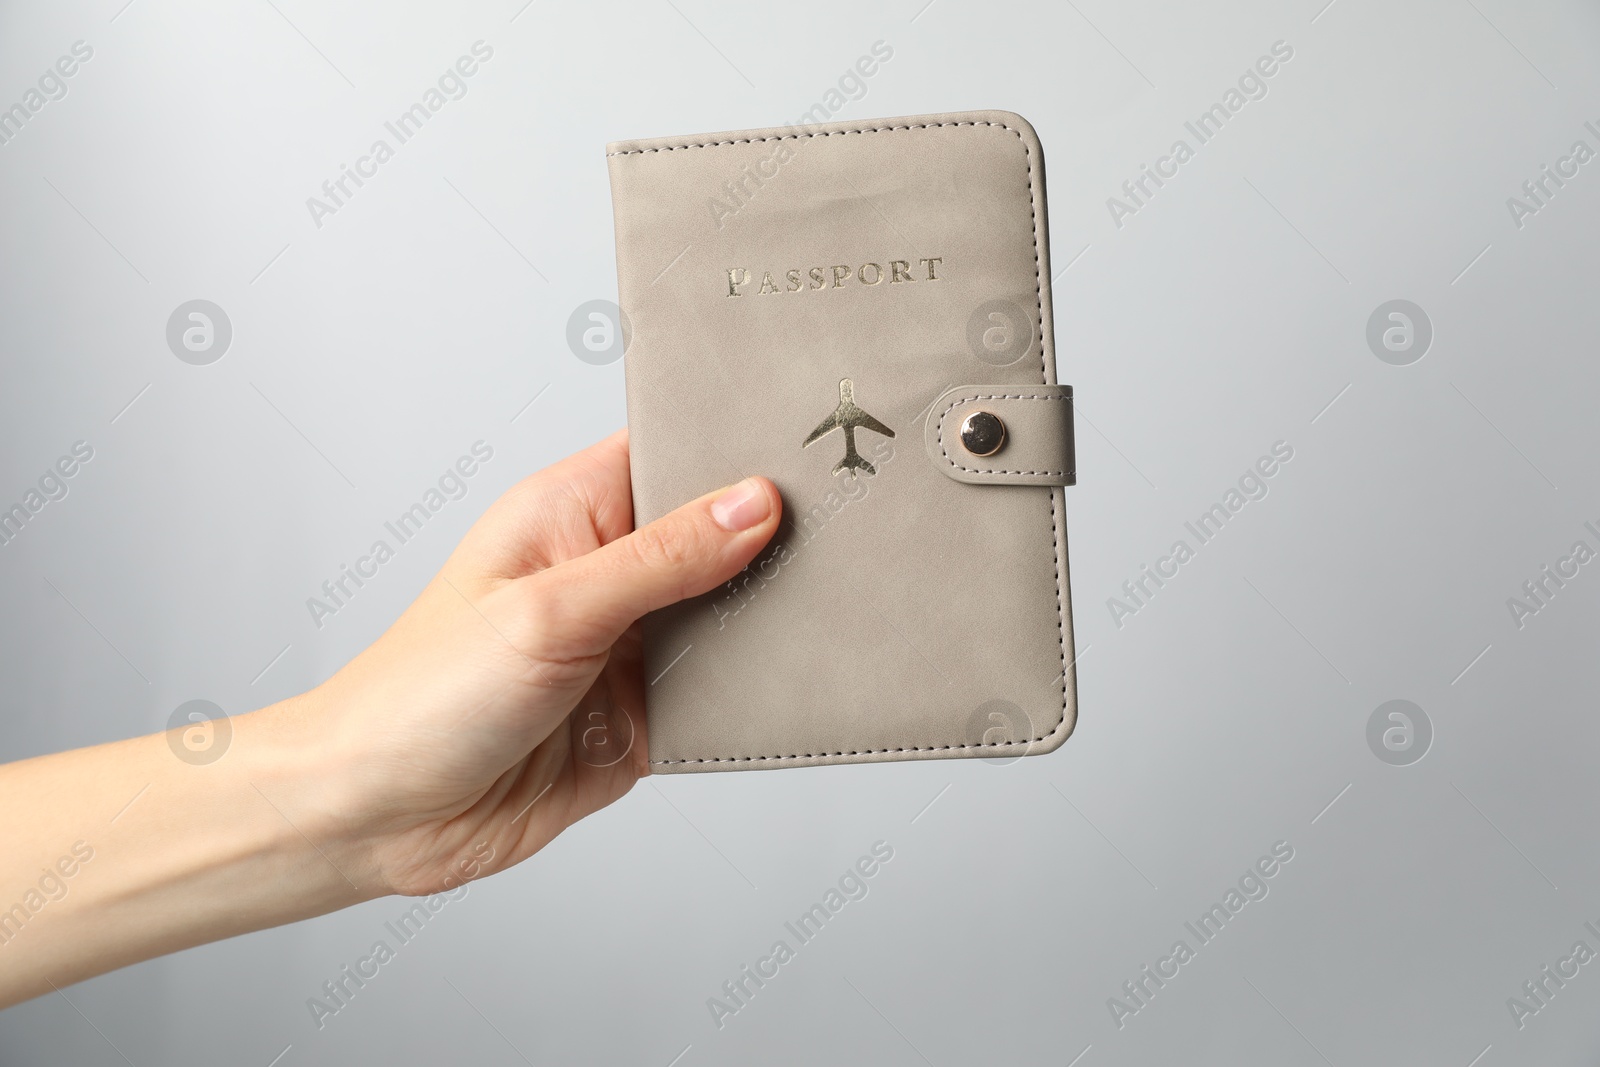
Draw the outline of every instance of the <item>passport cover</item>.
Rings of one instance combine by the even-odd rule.
[[[1003,760],[1055,750],[1075,726],[1076,695],[1063,487],[1075,482],[1071,388],[1056,384],[1042,150],[1030,124],[1010,112],[986,111],[619,142],[608,146],[623,326],[635,524],[642,525],[702,494],[754,473],[773,479],[786,514],[774,539],[747,569],[722,588],[644,618],[649,760],[654,773],[966,757]]]

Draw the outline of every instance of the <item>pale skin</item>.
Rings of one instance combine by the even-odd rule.
[[[523,861],[579,819],[619,799],[649,770],[638,619],[649,611],[716,588],[746,566],[777,529],[782,504],[772,482],[755,477],[707,495],[634,532],[625,430],[522,481],[488,509],[409,608],[376,642],[316,689],[231,720],[232,737],[222,758],[201,766],[179,759],[164,733],[0,765],[0,909],[9,908],[53,872],[45,902],[20,924],[0,918],[0,1008],[142,960],[222,938],[316,916],[376,897],[438,893]]]

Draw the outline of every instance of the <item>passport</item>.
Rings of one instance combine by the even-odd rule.
[[[966,757],[1006,760],[1055,750],[1072,732],[1077,713],[1064,489],[1076,482],[1072,389],[1057,382],[1043,152],[1033,128],[1015,113],[983,111],[614,142],[608,147],[622,316],[635,523],[642,525],[707,492],[751,474],[769,476],[781,492],[785,516],[770,545],[727,585],[644,618],[649,757],[655,774]]]

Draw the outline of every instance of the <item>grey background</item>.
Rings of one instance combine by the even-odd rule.
[[[1079,395],[1079,485],[1067,493],[1082,705],[1076,736],[1056,755],[999,766],[967,761],[653,779],[516,870],[472,886],[320,1031],[305,1003],[403,909],[398,898],[154,961],[15,1008],[0,1018],[4,1064],[668,1063],[1234,1063],[1583,1064],[1600,1056],[1600,965],[1590,965],[1519,1031],[1505,1002],[1600,920],[1593,716],[1600,568],[1588,566],[1519,630],[1505,602],[1600,520],[1595,401],[1597,161],[1518,229],[1505,202],[1600,120],[1600,15],[1591,3],[1464,0],[1042,4],[909,0],[886,4],[315,4],[297,0],[115,0],[0,7],[0,106],[9,106],[77,39],[95,55],[0,153],[1,498],[9,505],[80,438],[96,456],[0,555],[5,760],[152,731],[191,698],[243,712],[313,686],[383,631],[498,491],[624,423],[622,364],[589,366],[566,349],[568,314],[615,291],[606,140],[778,124],[802,114],[878,39],[895,51],[842,118],[1001,106],[1029,117],[1047,149],[1060,373]],[[480,437],[496,451],[469,489],[319,631],[303,603]],[[896,855],[829,927],[720,1031],[705,1003],[879,839]],[[495,56],[337,215],[315,228],[304,203],[479,38]],[[1270,887],[1120,1030],[1106,1004],[1280,839],[1296,850]],[[1295,58],[1135,216],[1115,227],[1105,202],[1280,39]],[[1106,603],[1280,439],[1295,458],[1135,616],[1116,627]],[[1411,766],[1389,766],[1367,748],[1367,718],[1389,699],[1414,700],[1433,722],[1432,751]],[[1424,307],[1436,336],[1419,363],[1389,366],[1366,347],[1367,316],[1391,298]],[[192,367],[166,348],[167,316],[192,298],[220,304],[234,327],[224,359]]]

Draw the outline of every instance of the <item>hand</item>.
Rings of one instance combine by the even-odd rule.
[[[634,532],[626,433],[619,433],[523,481],[490,507],[418,598],[378,641],[313,691],[230,721],[232,743],[217,760],[201,764],[181,758],[183,743],[160,733],[0,766],[0,886],[36,886],[0,918],[0,1007],[154,955],[319,914],[388,893],[428,895],[521,861],[577,820],[622,796],[649,769],[638,619],[647,612],[715,588],[745,567],[776,530],[782,504],[772,483],[756,477],[708,495]]]
[[[309,697],[308,706],[331,734],[349,778],[333,820],[342,836],[362,839],[370,873],[387,892],[421,895],[459,884],[462,868],[491,845],[495,869],[521,861],[573,823],[624,795],[648,769],[640,615],[713,589],[737,574],[771,538],[780,517],[781,501],[772,483],[757,477],[697,500],[634,532],[625,430],[523,481],[494,504],[466,536],[440,572],[388,632]]]

